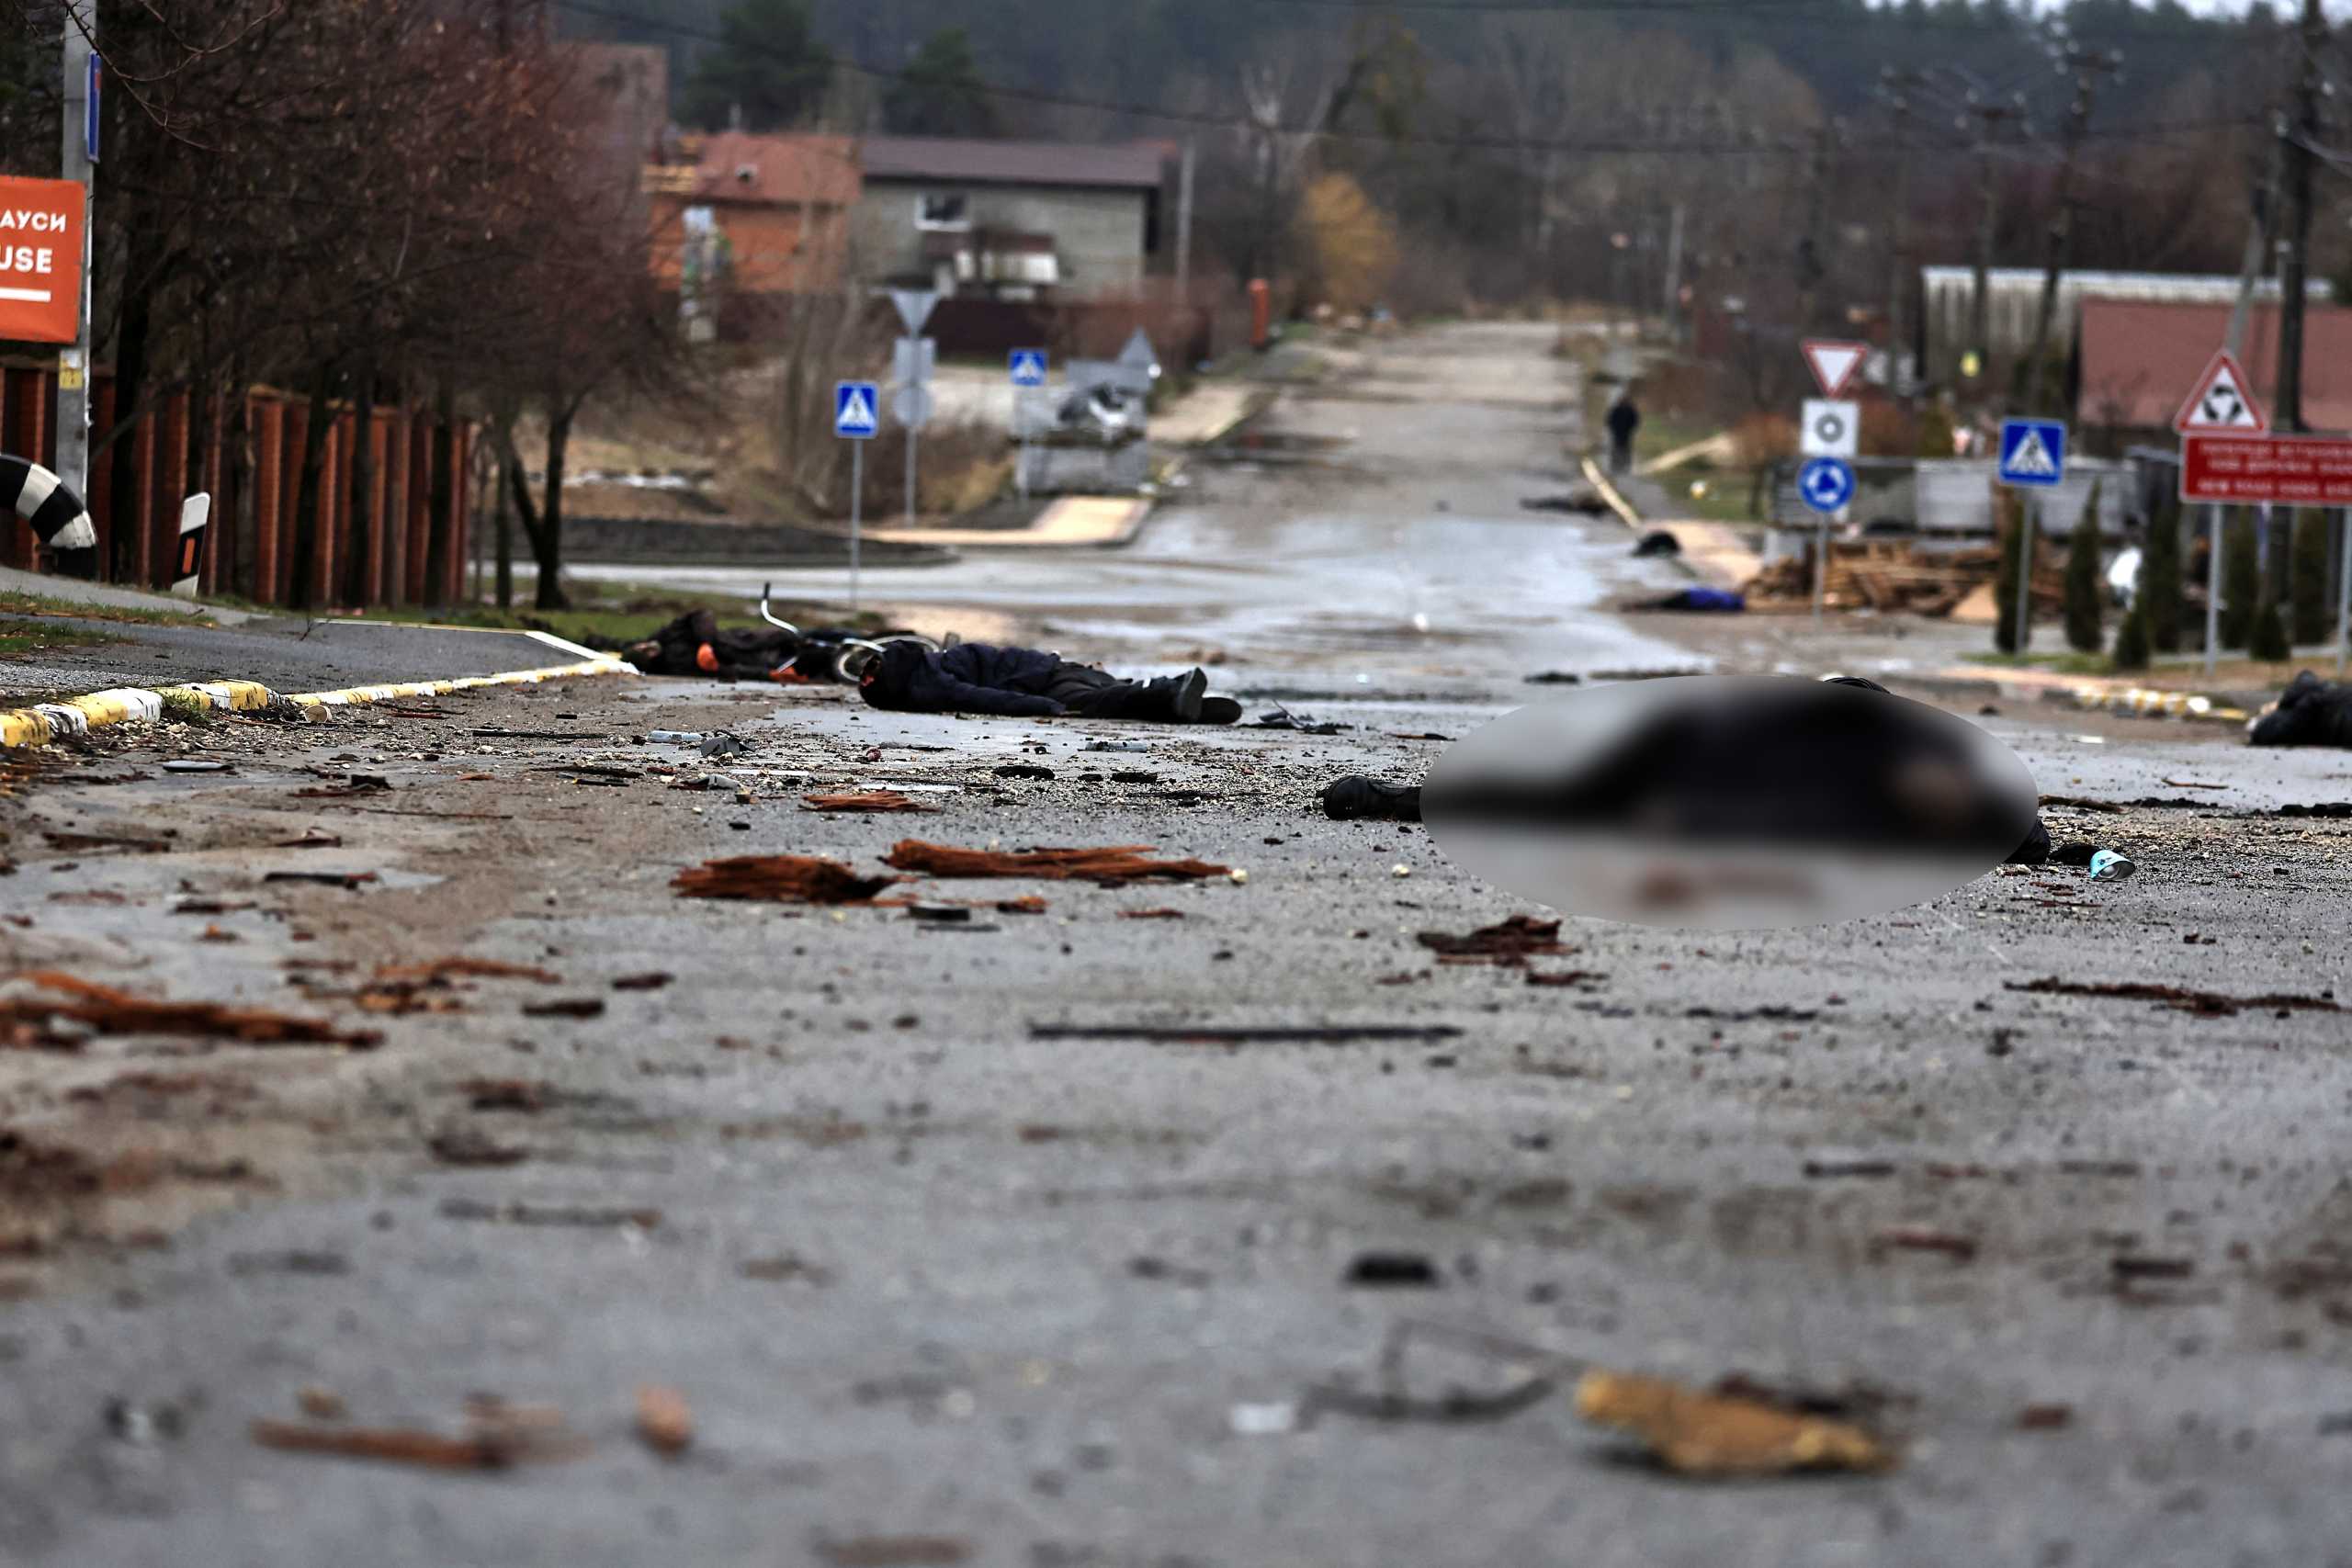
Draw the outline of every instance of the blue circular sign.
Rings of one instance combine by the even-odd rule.
[[[1801,498],[1809,508],[1819,513],[1834,513],[1845,508],[1852,500],[1855,491],[1855,477],[1851,466],[1844,459],[1834,457],[1816,457],[1805,463],[1799,474],[1798,488]]]

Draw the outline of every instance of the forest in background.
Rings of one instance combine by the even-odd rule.
[[[2199,16],[2170,1],[2086,0],[2037,11],[1992,0],[1577,0],[1554,6],[1318,0],[1041,0],[989,7],[933,0],[558,0],[567,32],[661,44],[670,50],[682,118],[718,124],[741,94],[712,89],[712,77],[799,68],[807,90],[778,120],[856,131],[905,130],[1090,140],[1149,136],[1193,142],[1202,160],[1200,234],[1204,262],[1235,277],[1313,271],[1298,222],[1313,181],[1337,172],[1361,188],[1397,237],[1394,303],[1419,310],[1578,296],[1662,309],[1679,211],[1679,281],[1757,297],[1886,299],[1898,271],[1973,259],[1989,190],[1996,264],[2041,265],[2072,134],[2073,265],[2234,272],[2269,163],[2268,111],[2284,100],[2299,54],[2290,20],[2260,5],[2241,17]],[[2344,265],[2343,224],[2322,221],[2317,263],[2331,276]],[[2090,102],[2069,125],[2087,74]]]

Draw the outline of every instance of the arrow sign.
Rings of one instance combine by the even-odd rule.
[[[1842,457],[1824,457],[1808,461],[1800,472],[1798,486],[1800,497],[1809,509],[1825,515],[1837,513],[1851,502],[1856,488],[1853,468]]]
[[[2227,349],[2216,354],[2193,392],[2176,418],[2175,428],[2178,434],[2261,434],[2270,429],[2267,417],[2251,395],[2248,377]]]
[[[1806,339],[1800,345],[1825,398],[1833,400],[1841,398],[1868,355],[1868,345],[1860,343],[1837,340]]]

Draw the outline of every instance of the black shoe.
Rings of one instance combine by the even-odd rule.
[[[1236,699],[1219,696],[1204,697],[1197,722],[1205,725],[1231,725],[1238,723],[1243,715],[1243,707]]]
[[[1363,775],[1349,775],[1334,782],[1322,792],[1321,803],[1328,817],[1336,820],[1371,819],[1418,822],[1421,820],[1420,787],[1384,783]]]
[[[1204,671],[1195,668],[1184,675],[1174,679],[1170,696],[1170,710],[1174,722],[1185,724],[1200,723],[1207,682]]]

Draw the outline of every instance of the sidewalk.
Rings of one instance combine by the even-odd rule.
[[[1629,528],[1640,533],[1661,530],[1676,537],[1685,567],[1709,586],[1739,592],[1761,571],[1763,559],[1729,525],[1702,521],[1660,521],[1673,510],[1668,492],[1655,481],[1634,475],[1608,476],[1598,462],[1588,457],[1581,462],[1584,475],[1613,513]]]
[[[201,615],[226,626],[239,625],[254,618],[254,614],[154,592],[31,572],[15,568],[0,567],[0,595],[28,595],[69,605],[158,613],[177,615]]]
[[[1151,499],[1129,496],[1072,496],[1053,502],[1026,527],[1001,529],[944,527],[865,531],[866,539],[896,544],[944,546],[966,551],[996,549],[1115,547],[1130,543],[1154,507]]]

